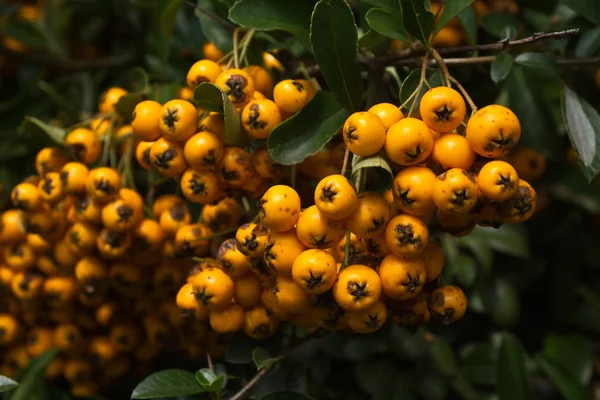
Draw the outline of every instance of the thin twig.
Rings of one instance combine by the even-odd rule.
[[[576,67],[586,65],[593,65],[600,64],[600,56],[594,56],[596,57],[576,58],[554,57],[554,59],[558,65],[569,67]],[[446,58],[442,58],[446,65],[460,65],[483,64],[487,64],[493,62],[496,57],[494,56],[480,56],[478,57]],[[413,65],[418,65],[421,60],[419,56],[398,61],[393,64],[394,66]],[[434,59],[428,60],[428,65],[436,65],[439,63]]]
[[[239,44],[238,40],[239,32],[241,28],[237,28],[234,30],[233,37],[233,58],[234,66],[237,70],[239,67],[239,55],[238,48]]]
[[[228,400],[237,400],[242,398],[260,379],[270,371],[271,367],[271,366],[262,369],[247,383],[236,393]]]
[[[432,54],[442,72],[446,86],[450,87],[451,86],[450,79],[450,74],[446,65],[444,61],[436,49],[432,49]]]
[[[240,59],[246,59],[246,57],[247,51],[253,36],[255,32],[255,29],[250,29],[243,38],[242,41],[242,47],[240,53]]]
[[[214,368],[211,356],[207,351],[207,355],[206,353],[208,367],[210,370],[214,372]]]
[[[349,148],[347,147],[346,147],[342,168],[340,174],[344,176],[345,176],[346,171],[348,163],[350,152]]]
[[[187,2],[187,4],[195,9],[195,12],[203,14],[210,17],[225,27],[233,30],[237,27],[236,26],[212,12],[199,7],[195,2],[191,0]]]
[[[415,91],[416,95],[418,96],[423,86],[423,83],[426,77],[426,69],[428,60],[430,53],[426,53],[426,54],[423,58],[423,60],[421,70],[421,74],[420,78],[419,83]],[[418,97],[417,97],[412,103],[408,113],[407,116],[410,117],[414,108],[416,105]]]
[[[466,99],[469,104],[471,111],[472,114],[476,112],[477,111],[477,107],[472,99],[468,93],[462,85],[452,76],[448,76],[449,80],[456,85]]]

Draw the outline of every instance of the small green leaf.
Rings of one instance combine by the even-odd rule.
[[[50,125],[34,117],[26,116],[20,127],[20,134],[27,138],[31,141],[39,144],[38,140],[42,140],[42,143],[47,142],[47,138],[52,139],[50,141],[63,146],[66,135],[66,129]]]
[[[600,4],[595,0],[560,0],[560,2],[573,10],[578,14],[588,19],[593,22],[597,25],[600,25]]]
[[[366,21],[373,30],[389,38],[401,40],[408,43],[410,40],[407,33],[404,28],[403,24],[403,20],[401,12],[397,11],[380,8],[371,8],[366,15]]]
[[[468,36],[472,44],[477,43],[478,19],[477,15],[473,7],[467,7],[460,12],[457,16],[461,24]]]
[[[273,357],[270,353],[263,349],[258,347],[254,349],[252,354],[253,360],[256,365],[258,370],[263,368],[268,367],[280,361],[284,357]]]
[[[194,99],[198,108],[207,111],[211,111],[218,112],[224,116],[225,126],[225,143],[228,145],[239,145],[247,142],[247,137],[241,126],[240,116],[235,107],[231,102],[226,94],[217,86],[209,82],[203,82],[194,89]]]
[[[227,21],[229,8],[222,3],[211,0],[198,0],[197,5],[199,9],[205,10],[219,17],[222,21],[221,21],[210,15],[202,13],[197,9],[195,11],[195,17],[199,20],[204,37],[215,45],[219,49],[224,52],[228,52],[232,50],[233,46],[233,32],[232,28],[226,26],[221,22],[223,21]]]
[[[195,376],[197,381],[202,387],[205,391],[210,392],[217,392],[221,391],[224,385],[225,381],[225,376],[217,374],[208,368],[203,368],[196,372]]]
[[[80,108],[76,105],[55,87],[49,83],[41,80],[37,82],[38,88],[44,92],[64,111],[78,112]]]
[[[306,107],[274,129],[268,139],[268,149],[271,156],[278,163],[285,165],[293,165],[301,162],[307,157],[314,154],[327,144],[343,125],[349,114],[336,100],[331,92],[319,91]]]
[[[507,39],[511,40],[515,39],[517,32],[517,31],[516,27],[510,25],[506,27],[502,30],[501,35],[500,34],[501,39]]]
[[[556,61],[551,57],[544,54],[532,52],[527,52],[519,54],[515,59],[515,63],[531,68],[541,69],[547,71],[557,71],[557,66]]]
[[[600,48],[600,27],[595,27],[588,30],[582,34],[576,46],[575,51],[575,57],[588,57],[593,55],[597,53]]]
[[[458,372],[458,366],[456,358],[451,346],[446,341],[440,337],[436,336],[431,343],[430,348],[430,356],[439,371],[444,375],[450,377],[455,376]]]
[[[131,92],[145,92],[149,87],[149,77],[146,71],[139,67],[135,67],[137,68],[133,68],[130,74],[130,77],[132,88]]]
[[[297,392],[289,391],[279,391],[277,392],[270,393],[260,397],[260,400],[310,400],[311,398],[303,394]]]
[[[425,44],[429,44],[429,38],[434,26],[434,16],[430,11],[426,9],[425,4],[426,2],[422,0],[400,0],[401,3],[404,26],[407,32],[420,41]]]
[[[538,355],[535,359],[539,367],[550,379],[564,398],[567,400],[578,400],[591,398],[590,397],[589,389],[582,385],[563,368],[545,355]]]
[[[380,155],[373,155],[375,156],[366,157],[354,156],[352,163],[352,175],[354,176],[360,169],[367,168],[380,168],[388,172],[391,179],[393,179],[394,175],[388,161]]]
[[[60,349],[52,349],[33,359],[29,363],[21,372],[20,384],[12,394],[10,397],[11,400],[30,400],[39,384],[43,379],[44,373],[47,367],[58,354]]]
[[[520,24],[519,20],[511,14],[506,12],[494,12],[486,14],[481,17],[481,22],[483,29],[493,36],[500,38],[504,38],[503,34],[506,28],[509,27],[518,28]]]
[[[510,73],[514,63],[514,57],[508,54],[504,53],[499,53],[495,58],[491,66],[491,79],[496,83],[498,83],[505,79]]]
[[[577,151],[582,170],[590,183],[600,171],[600,158],[598,150],[599,146],[600,130],[600,116],[596,110],[584,99],[580,97],[565,84],[564,93],[564,117],[567,126],[570,139],[573,146]]]
[[[362,49],[367,49],[371,51],[376,54],[384,54],[389,50],[391,41],[389,37],[387,37],[379,33],[372,29],[370,29],[358,39],[358,47]],[[387,68],[393,69],[395,70],[392,66]]]
[[[518,338],[514,335],[509,333],[504,333],[499,351],[497,374],[497,389],[500,400],[527,400],[532,398],[531,386],[529,374],[526,368],[526,361],[527,355]]]
[[[438,20],[434,33],[434,36],[449,22],[455,17],[459,15],[462,11],[468,8],[475,0],[447,0],[441,15]]]
[[[547,335],[544,341],[543,350],[544,355],[562,367],[576,379],[581,384],[587,386],[593,373],[593,365],[594,361],[592,357],[591,344],[589,339],[580,334],[564,334],[552,333]]]
[[[10,391],[18,387],[19,383],[5,376],[0,375],[0,393],[2,393]]]
[[[138,103],[142,102],[145,98],[145,93],[130,93],[121,97],[115,105],[115,109],[120,116],[124,118],[128,118],[132,117],[133,112]]]
[[[157,372],[145,378],[134,390],[131,397],[133,399],[143,399],[167,397],[185,396],[198,394],[204,392],[204,390],[197,380],[194,374],[188,371],[177,369],[169,369]]]
[[[350,112],[358,111],[361,107],[362,96],[363,92],[361,73],[357,58],[358,46],[357,30],[351,8],[344,0],[321,0],[315,7],[312,17],[310,38],[315,58],[330,89],[335,95],[339,103]]]
[[[307,49],[311,49],[309,34],[311,20],[311,16],[314,6],[314,1],[306,0],[238,0],[229,11],[229,18],[236,23],[242,26],[263,30],[284,30],[293,34],[303,45]]]
[[[399,95],[401,105],[408,99],[417,88],[420,80],[421,73],[421,69],[413,69],[401,84]],[[426,69],[426,78],[432,87],[442,86],[442,84],[440,71],[435,69]],[[428,89],[427,85],[423,85],[419,94],[404,106],[405,110],[409,110],[413,102],[416,101],[414,109],[418,110],[422,96]]]

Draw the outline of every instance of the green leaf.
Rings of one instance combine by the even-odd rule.
[[[486,307],[488,309],[493,321],[498,325],[502,327],[512,327],[518,322],[520,314],[520,303],[519,296],[514,286],[502,279],[496,278],[488,285],[482,287],[482,297]]]
[[[501,253],[524,259],[529,259],[530,257],[528,237],[527,231],[523,225],[510,224],[506,224],[497,229],[490,227],[485,227],[477,226],[471,236],[479,236],[485,240],[491,248]]]
[[[557,65],[555,60],[551,57],[544,54],[532,52],[526,52],[518,55],[515,59],[516,63],[530,68],[543,69],[541,70],[556,72],[557,70]]]
[[[460,12],[457,16],[461,24],[468,36],[472,44],[477,43],[478,18],[473,7],[467,7]]]
[[[580,334],[565,334],[551,333],[545,337],[543,348],[544,355],[562,367],[567,371],[581,384],[587,386],[593,373],[593,365],[594,361],[592,358],[591,343],[589,339]]]
[[[505,79],[510,73],[514,63],[514,57],[508,54],[504,53],[499,53],[495,58],[491,65],[491,79],[496,83],[498,83]]]
[[[5,376],[0,375],[0,393],[2,393],[10,391],[18,387],[19,383]]]
[[[527,355],[518,338],[514,335],[509,333],[505,333],[499,350],[497,374],[497,387],[499,400],[527,400],[533,398],[529,374],[526,368],[526,361]]]
[[[445,6],[440,17],[439,18],[434,32],[434,36],[447,24],[455,17],[459,15],[462,11],[468,8],[475,0],[448,0],[445,2]]]
[[[585,386],[581,384],[567,371],[545,355],[537,355],[536,360],[537,364],[542,371],[547,375],[563,397],[565,400],[578,400],[590,398],[589,388],[588,390]]]
[[[40,48],[46,45],[44,38],[36,28],[30,23],[18,21],[14,19],[10,19],[4,26],[2,30],[5,36],[10,37],[20,42],[29,48]]]
[[[404,104],[407,100],[417,88],[420,80],[421,73],[421,69],[413,69],[401,84],[399,95],[400,103]],[[426,69],[426,78],[432,87],[436,87],[442,84],[440,71],[435,69]],[[413,102],[416,101],[414,109],[418,110],[422,96],[428,89],[427,85],[423,85],[419,94],[404,106],[405,110],[409,110]]]
[[[486,14],[481,17],[481,22],[482,26],[489,34],[498,38],[504,38],[503,34],[506,28],[509,27],[518,28],[520,24],[519,20],[511,14],[506,12],[495,12]]]
[[[115,105],[115,109],[120,116],[124,118],[128,118],[132,117],[133,112],[138,103],[139,103],[145,99],[145,94],[141,93],[130,93],[121,97]]]
[[[52,349],[37,357],[31,360],[28,365],[24,368],[24,372],[19,385],[9,398],[12,400],[30,400],[39,384],[43,379],[45,371],[48,366],[59,353],[59,349]]]
[[[195,375],[197,381],[205,391],[210,392],[217,392],[221,391],[224,385],[225,380],[225,376],[221,375],[218,375],[209,368],[204,368],[197,371]]]
[[[314,1],[308,0],[288,0],[284,1],[276,0],[238,0],[229,11],[229,18],[236,23],[242,26],[253,28],[260,30],[284,30],[293,34],[303,45],[306,49],[311,50],[311,43],[309,37],[309,32],[311,20],[311,16],[314,6]]]
[[[218,112],[224,116],[225,126],[225,143],[228,145],[239,145],[247,142],[247,137],[241,126],[240,116],[235,107],[231,102],[226,94],[217,86],[209,82],[203,82],[194,89],[194,99],[198,108],[207,111],[211,111]]]
[[[560,2],[575,11],[580,15],[588,19],[597,25],[600,25],[600,4],[595,0],[560,0]]]
[[[188,371],[177,369],[170,369],[157,372],[145,378],[134,390],[131,397],[133,399],[142,399],[168,397],[184,396],[202,393],[204,390],[197,380],[194,374]]]
[[[258,347],[253,350],[252,357],[255,364],[258,370],[263,368],[268,367],[280,361],[284,357],[273,357],[270,353],[263,349]]]
[[[236,335],[227,348],[224,358],[225,362],[233,364],[246,364],[252,362],[253,358],[252,357],[253,350],[256,346],[256,342],[248,337],[244,334]]]
[[[303,394],[297,392],[289,391],[279,391],[277,392],[270,393],[261,397],[260,400],[310,400],[311,398]]]
[[[363,92],[361,73],[357,58],[358,46],[357,30],[351,8],[344,0],[322,0],[316,5],[312,16],[310,38],[315,58],[319,65],[322,74],[330,89],[335,95],[339,103],[350,112],[358,111],[361,107],[362,96]]]
[[[404,25],[407,32],[424,44],[428,44],[430,35],[432,33],[434,22],[434,16],[430,11],[426,9],[425,4],[426,2],[422,0],[400,0],[401,2]]]
[[[391,359],[378,357],[365,360],[357,364],[355,370],[356,381],[361,388],[368,393],[373,393],[377,391],[393,377],[395,370],[395,366]]]
[[[59,107],[64,111],[78,112],[80,108],[76,105],[55,87],[49,83],[42,80],[37,82],[38,88],[47,94],[56,104]]]
[[[349,114],[337,101],[331,92],[319,91],[306,107],[274,129],[268,139],[268,149],[271,156],[276,162],[285,165],[293,165],[301,162],[307,157],[314,154],[327,144],[343,125]]]
[[[582,34],[576,46],[575,51],[575,57],[588,57],[593,55],[597,53],[600,48],[600,27],[595,27],[588,30]]]
[[[466,254],[461,253],[455,263],[451,266],[453,275],[461,286],[465,286],[468,287],[472,286],[474,282],[477,275],[477,270],[475,260],[471,257]]]
[[[404,41],[409,42],[410,40],[406,31],[404,28],[403,23],[402,12],[380,8],[373,8],[368,11],[366,15],[366,21],[373,30],[387,37]]]
[[[380,155],[373,155],[375,156],[366,157],[354,156],[352,163],[352,175],[354,176],[360,169],[367,168],[380,168],[388,172],[392,180],[394,175],[388,162],[385,158]]]
[[[161,13],[159,17],[159,27],[161,35],[169,37],[170,36],[174,26],[176,17],[184,1],[182,0],[172,0],[168,5]]]
[[[577,151],[581,168],[590,183],[596,176],[600,170],[599,142],[600,132],[600,116],[596,110],[584,99],[580,97],[565,84],[564,91],[564,115],[570,139],[573,146]]]
[[[485,235],[474,233],[458,239],[458,241],[462,247],[465,247],[471,251],[477,260],[482,270],[489,273],[491,270],[493,265],[494,257],[493,251],[488,239]]]
[[[451,346],[446,341],[440,337],[436,336],[431,343],[430,348],[430,356],[439,371],[444,375],[450,377],[455,376],[458,372],[458,366],[456,358]]]
[[[48,142],[48,138],[56,144],[63,145],[66,135],[66,129],[50,125],[34,117],[26,116],[25,117],[20,127],[20,134],[28,139],[33,143],[39,144],[40,139],[42,144]]]
[[[383,35],[379,33],[372,29],[370,29],[358,39],[358,47],[362,49],[366,48],[376,54],[385,54],[389,50],[391,41],[390,38]],[[395,70],[393,67],[387,67]]]
[[[383,8],[387,9],[400,11],[401,10],[400,3],[398,0],[362,0],[362,3],[364,3],[377,8]]]
[[[233,32],[232,28],[226,26],[220,21],[213,16],[202,13],[196,8],[195,13],[196,18],[199,20],[204,37],[215,45],[219,49],[224,52],[228,52],[232,50],[233,46]],[[197,3],[198,8],[209,12],[226,21],[228,16],[228,7],[221,3],[213,0],[198,0]]]
[[[132,68],[130,75],[131,85],[131,92],[145,92],[149,87],[149,77],[146,71],[140,67]]]

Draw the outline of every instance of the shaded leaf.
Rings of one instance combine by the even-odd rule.
[[[543,354],[556,363],[560,365],[567,371],[582,385],[588,385],[593,372],[593,362],[590,340],[579,334],[564,334],[552,333],[546,336],[543,347]]]
[[[282,357],[273,357],[270,353],[263,349],[258,347],[253,350],[252,357],[255,364],[258,370],[272,365],[276,363],[282,359]]]
[[[276,127],[268,138],[268,149],[271,156],[276,162],[285,165],[292,165],[302,162],[305,158],[318,152],[338,131],[343,125],[349,114],[337,101],[331,92],[319,91],[306,107],[293,116]]]
[[[600,116],[596,110],[584,99],[580,97],[565,84],[564,93],[564,116],[568,130],[572,145],[576,149],[582,170],[589,181],[593,180],[600,170],[600,158],[598,152],[598,145],[600,133]]]
[[[142,92],[146,91],[149,87],[149,77],[145,70],[141,68],[137,67],[133,68],[130,74],[130,78],[132,86],[132,92]]]
[[[0,393],[2,393],[10,391],[18,387],[19,383],[5,376],[0,375]]]
[[[374,7],[400,11],[401,10],[400,3],[398,0],[362,0],[362,3],[365,3]]]
[[[600,27],[595,27],[582,34],[576,46],[575,51],[575,57],[588,57],[593,55],[597,53],[600,48]]]
[[[471,257],[465,254],[461,253],[458,258],[455,264],[451,265],[453,275],[461,286],[470,287],[474,282],[477,275],[477,272],[475,260]]]
[[[600,25],[600,3],[595,0],[560,0],[560,2],[575,11],[580,15],[588,19],[593,22],[597,25]]]
[[[159,26],[161,34],[165,36],[170,36],[175,23],[176,17],[184,1],[185,0],[172,0],[165,8],[161,13],[159,17]]]
[[[219,392],[223,388],[225,381],[225,376],[218,375],[209,368],[203,368],[196,372],[195,376],[197,381],[205,391],[210,392]]]
[[[224,116],[225,126],[225,143],[228,145],[239,145],[244,143],[248,139],[241,126],[240,116],[235,107],[231,102],[226,94],[217,86],[209,82],[203,82],[194,89],[194,99],[198,108],[207,111],[211,111],[218,112]]]
[[[344,0],[321,0],[315,7],[312,17],[310,39],[315,58],[330,89],[335,95],[339,103],[347,110],[351,112],[358,111],[361,107],[363,89],[360,69],[357,58],[358,46],[357,31],[352,10]]]
[[[528,236],[527,231],[523,225],[510,224],[506,224],[497,229],[490,227],[485,227],[477,226],[472,235],[484,238],[490,247],[498,252],[520,258],[527,259],[530,257]]]
[[[3,26],[2,31],[4,35],[20,42],[28,48],[39,48],[46,45],[44,38],[36,28],[31,23],[19,21],[14,19],[9,19]]]
[[[498,38],[504,38],[504,32],[507,27],[512,27],[516,29],[519,27],[520,23],[518,19],[510,13],[504,12],[495,12],[486,14],[481,17],[481,23],[483,28],[490,34]]]
[[[498,83],[505,79],[510,73],[513,66],[514,61],[514,57],[508,54],[504,53],[499,53],[495,58],[491,65],[491,79],[496,83]]]
[[[20,373],[21,376],[19,385],[9,398],[12,400],[30,400],[38,387],[38,386],[43,379],[45,371],[48,366],[59,353],[59,349],[52,349],[33,359],[29,363]]]
[[[393,377],[395,370],[394,362],[387,358],[376,357],[361,362],[356,365],[355,372],[356,379],[359,386],[368,393],[373,393],[378,390]]]
[[[439,18],[434,32],[434,36],[451,20],[456,17],[464,10],[469,7],[475,0],[446,0],[444,8]]]
[[[200,23],[203,35],[207,40],[211,42],[219,49],[224,52],[228,52],[232,50],[233,46],[233,30],[229,27],[225,26],[222,22],[216,19],[212,16],[201,13],[197,8],[194,13]],[[219,17],[223,20],[227,20],[229,10],[228,7],[221,3],[213,0],[198,0],[197,3],[198,8],[205,10]]]
[[[417,88],[420,80],[421,73],[421,69],[413,69],[401,84],[399,96],[400,102],[403,105],[406,101]],[[442,86],[442,80],[440,71],[435,69],[426,69],[426,78],[432,87]],[[404,106],[405,110],[409,110],[413,102],[416,101],[415,110],[419,109],[421,98],[428,89],[427,85],[423,85],[419,94]]]
[[[157,372],[145,378],[134,390],[131,397],[133,399],[142,399],[166,397],[184,396],[198,394],[204,391],[194,374],[188,371],[177,369],[169,369]]]
[[[551,57],[544,54],[532,52],[527,52],[519,54],[515,59],[515,63],[531,68],[541,69],[546,71],[550,71],[557,72],[557,65],[555,60]]]
[[[467,7],[460,12],[457,17],[468,36],[472,44],[477,43],[478,17],[473,7]]]
[[[555,362],[544,355],[537,355],[536,360],[537,364],[542,371],[547,375],[563,397],[565,400],[578,400],[590,398],[589,390],[585,386],[578,383],[576,379]]]
[[[229,18],[236,23],[245,27],[249,27],[261,30],[284,30],[293,34],[303,45],[307,49],[311,49],[309,34],[311,18],[315,2],[310,0],[288,0],[284,1],[276,0],[241,0],[236,2],[229,12]]]
[[[244,334],[236,335],[227,348],[223,361],[234,364],[244,364],[249,363],[253,361],[253,351],[256,345],[255,341],[254,341],[249,338]]]
[[[526,360],[527,356],[518,338],[511,333],[505,333],[499,350],[497,374],[497,389],[500,400],[527,400],[532,398],[531,386],[529,374],[526,368]]]
[[[458,366],[456,358],[451,346],[446,341],[437,335],[430,344],[430,356],[440,372],[446,376],[455,376],[458,372]]]
[[[38,140],[42,139],[42,143],[47,142],[47,137],[56,144],[63,145],[66,135],[66,129],[50,125],[34,117],[26,116],[25,117],[20,127],[20,134],[29,139],[33,143],[39,144]]]
[[[370,50],[376,54],[384,54],[389,50],[390,46],[390,38],[383,35],[379,33],[372,29],[370,29],[358,39],[358,47],[362,49],[366,48]]]
[[[380,8],[373,8],[367,12],[366,17],[367,22],[373,30],[389,38],[401,40],[406,42],[410,41],[407,33],[403,25],[403,18],[401,12],[397,11]]]
[[[379,155],[373,155],[375,156],[366,157],[354,156],[352,163],[352,176],[361,169],[366,168],[380,168],[388,172],[392,180],[394,176],[388,161],[383,157]]]
[[[498,325],[502,327],[512,327],[518,322],[520,314],[520,303],[519,296],[515,288],[503,279],[496,278],[486,285],[481,288],[482,294],[482,298],[489,313],[493,321]]]
[[[277,392],[270,393],[261,397],[260,400],[310,400],[310,397],[303,394],[297,392],[287,391],[279,391]]]
[[[421,0],[400,0],[401,2],[404,25],[407,32],[420,41],[425,44],[429,43],[429,37],[432,32],[434,23],[434,15],[425,8],[425,1]]]
[[[129,94],[122,96],[115,105],[115,109],[120,116],[124,118],[128,118],[132,117],[133,112],[138,103],[142,102],[145,98],[145,93],[129,93]]]

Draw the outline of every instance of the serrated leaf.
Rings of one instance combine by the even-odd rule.
[[[343,125],[349,114],[337,101],[331,92],[319,91],[307,105],[295,115],[279,125],[273,130],[268,139],[268,150],[272,158],[278,163],[284,165],[293,165],[301,162],[307,157],[314,154],[327,144]]]
[[[371,29],[389,38],[401,40],[406,42],[410,41],[407,33],[403,25],[403,20],[402,13],[399,11],[390,10],[381,8],[373,8],[368,11],[365,18]]]
[[[198,394],[204,392],[204,390],[196,378],[194,374],[188,371],[177,369],[169,369],[157,372],[145,378],[134,390],[131,397],[133,399],[143,399],[167,397],[185,396]]]
[[[245,27],[249,27],[261,30],[284,30],[293,34],[303,45],[307,49],[311,50],[311,43],[309,37],[311,18],[315,2],[310,0],[238,0],[229,11],[229,18],[236,23]]]
[[[253,350],[252,357],[255,364],[258,370],[268,367],[280,361],[284,357],[273,357],[270,353],[263,349],[258,347]]]
[[[592,181],[596,176],[600,170],[600,159],[598,151],[600,132],[600,116],[596,110],[584,99],[579,96],[565,84],[564,93],[564,115],[570,139],[573,146],[577,151],[581,167],[588,181]]]
[[[20,127],[20,134],[27,138],[31,141],[39,144],[38,140],[42,139],[42,144],[45,138],[49,138],[53,142],[60,145],[63,145],[66,137],[66,129],[50,125],[34,117],[26,116]]]
[[[557,365],[554,361],[543,355],[537,355],[536,360],[537,364],[542,371],[547,375],[563,397],[565,400],[575,400],[588,399],[591,395],[585,385],[582,385],[559,365]]]
[[[595,27],[588,30],[582,34],[576,46],[575,51],[575,57],[588,57],[593,55],[597,53],[600,48],[600,27]]]
[[[198,108],[208,111],[218,112],[224,116],[225,126],[225,143],[228,145],[239,145],[247,142],[247,137],[241,126],[240,116],[235,107],[231,102],[226,94],[217,86],[209,82],[203,82],[194,89],[194,99]]]
[[[425,44],[429,44],[429,38],[434,26],[434,16],[430,11],[425,8],[425,1],[421,0],[400,0],[401,2],[404,26],[407,32],[420,41]]]
[[[509,333],[505,333],[499,350],[497,374],[497,387],[499,400],[527,400],[533,398],[529,374],[526,368],[526,353],[517,337]]]
[[[600,4],[595,0],[560,0],[560,2],[575,11],[580,15],[588,19],[593,22],[597,25],[600,25]]]
[[[491,69],[490,73],[491,75],[491,79],[496,83],[498,83],[505,79],[510,73],[514,63],[514,57],[508,54],[504,53],[499,53],[495,58],[491,65]]]
[[[457,17],[468,36],[470,40],[471,44],[477,43],[478,19],[477,15],[473,7],[467,7],[460,12]]]
[[[471,5],[475,0],[447,0],[441,15],[438,20],[436,26],[434,33],[434,36],[449,22],[460,13]]]
[[[557,65],[555,60],[551,57],[544,54],[532,52],[520,53],[515,59],[515,63],[531,68],[541,69],[545,71],[557,71]]]
[[[228,52],[232,50],[233,46],[233,30],[229,27],[223,25],[221,21],[217,20],[213,16],[202,13],[197,9],[195,13],[196,18],[199,20],[204,37],[215,45],[219,49],[224,52]],[[219,2],[212,0],[198,0],[197,3],[198,8],[205,10],[217,16],[226,22],[229,10],[227,6]]]
[[[310,39],[314,55],[317,62],[330,90],[334,93],[339,103],[347,110],[351,112],[358,111],[361,107],[363,90],[361,73],[357,58],[358,48],[357,30],[351,8],[344,0],[321,0],[315,7],[311,21]]]
[[[354,156],[352,163],[352,175],[354,176],[360,169],[369,168],[379,168],[384,170],[388,172],[392,180],[394,175],[388,161],[380,155],[375,155],[367,157]]]
[[[39,356],[31,360],[29,363],[21,372],[20,384],[10,396],[10,400],[30,400],[32,397],[40,382],[43,379],[46,368],[59,353],[59,349],[52,349]]]
[[[13,390],[19,386],[19,383],[5,376],[0,375],[0,393],[8,392],[9,391]]]

